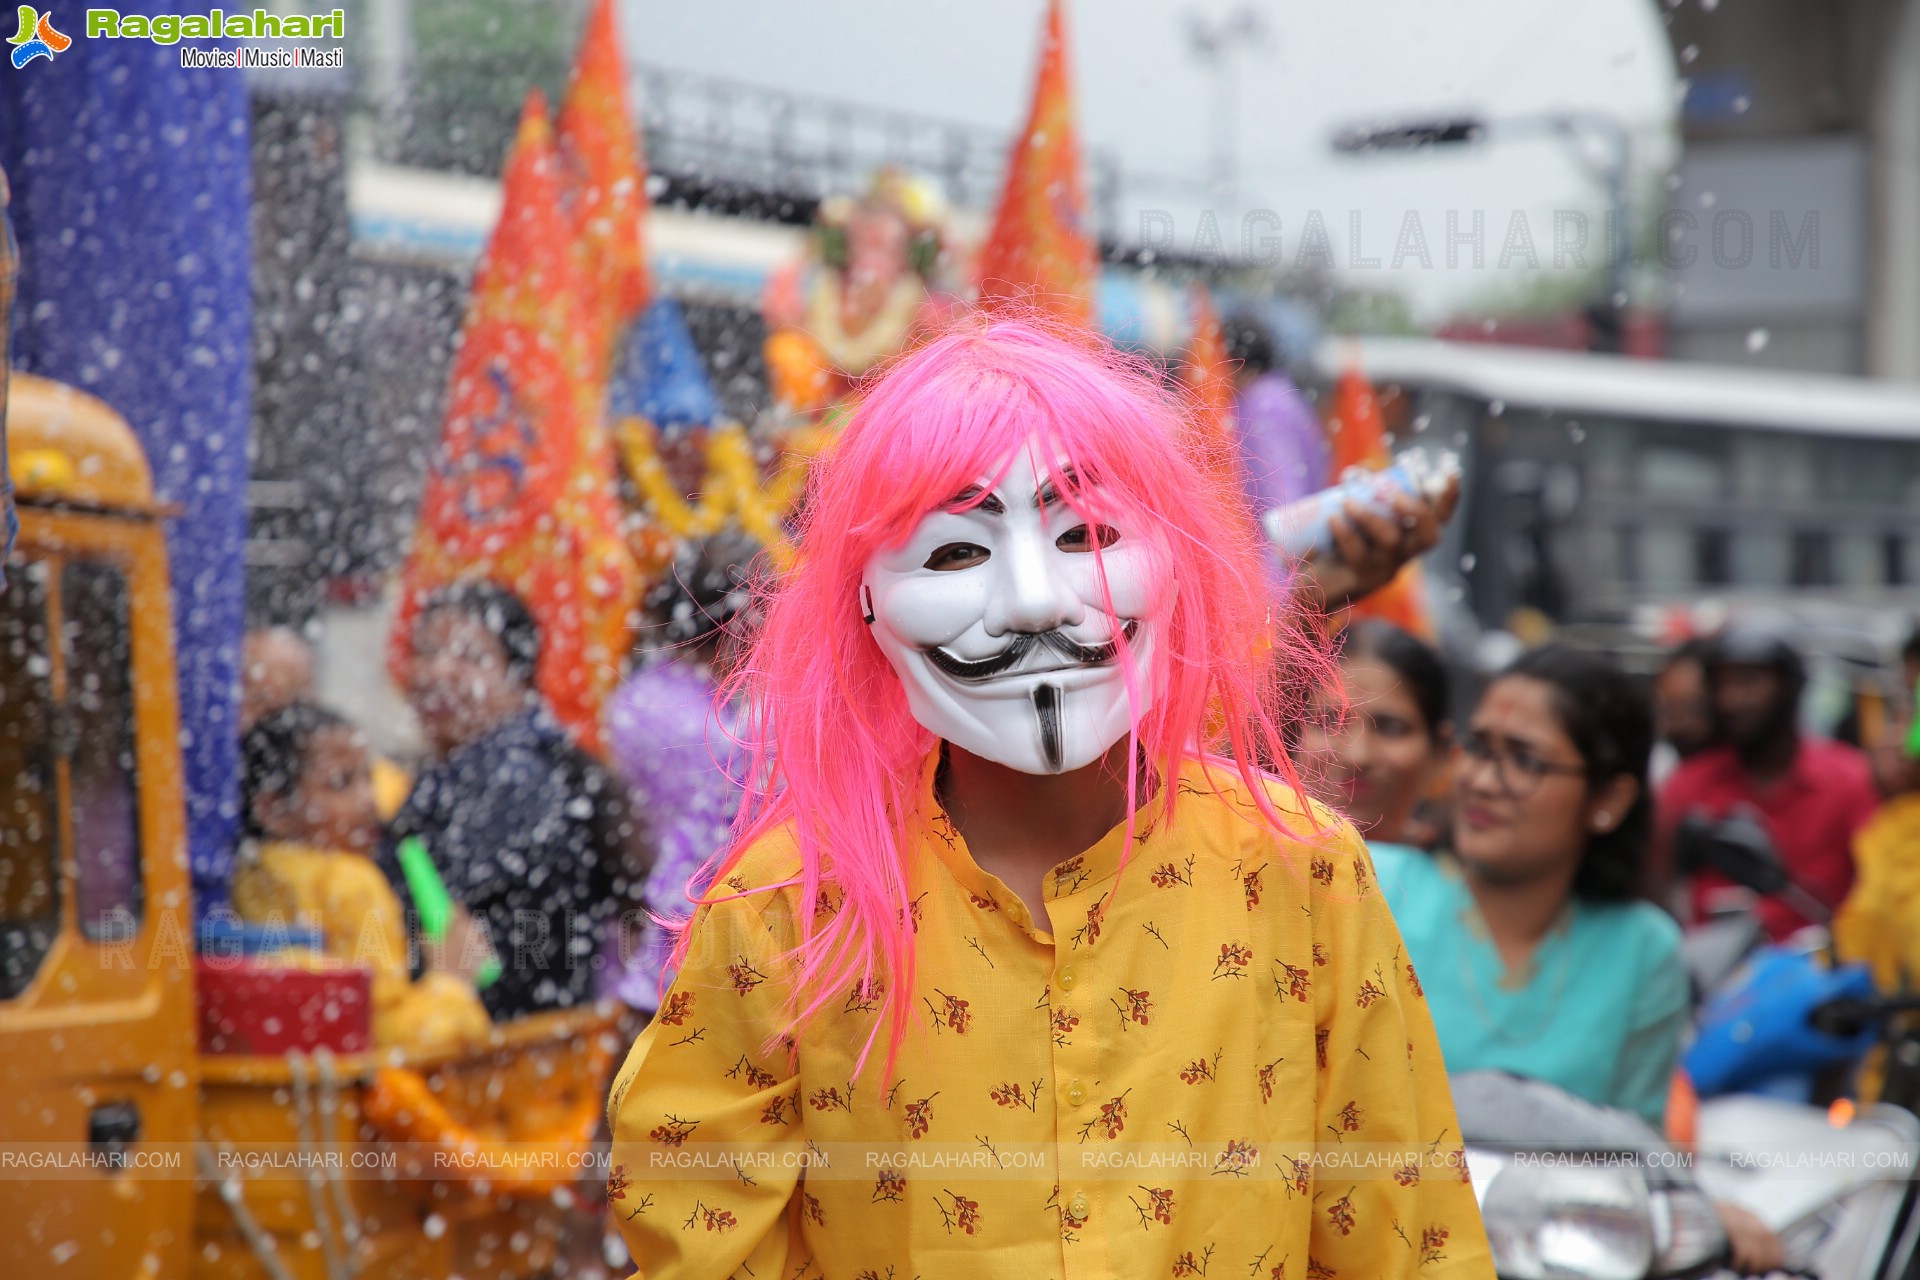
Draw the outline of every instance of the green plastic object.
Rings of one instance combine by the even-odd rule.
[[[397,856],[420,917],[422,932],[427,939],[438,944],[444,941],[452,920],[453,904],[422,839],[417,836],[409,836],[398,843]]]
[[[1913,759],[1920,760],[1920,686],[1916,686],[1915,697],[1914,715],[1905,744],[1906,754]]]
[[[396,853],[420,918],[422,934],[430,941],[439,944],[445,941],[453,916],[454,904],[421,838],[409,835],[398,843]],[[502,972],[501,962],[495,956],[490,958],[475,976],[475,987],[484,990],[498,980]]]

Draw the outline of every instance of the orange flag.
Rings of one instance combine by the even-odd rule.
[[[610,361],[615,336],[650,300],[652,285],[642,232],[650,206],[641,141],[632,129],[625,86],[625,71],[613,0],[597,0],[585,27],[558,119],[559,148],[565,165],[570,209],[587,262],[592,330],[602,345],[596,355]]]
[[[1326,422],[1330,453],[1330,472],[1336,479],[1352,466],[1375,471],[1391,464],[1385,421],[1374,388],[1358,367],[1350,365],[1338,380]],[[1383,619],[1423,638],[1432,639],[1433,629],[1425,602],[1424,582],[1417,561],[1406,564],[1389,584],[1352,606],[1352,616]]]
[[[404,685],[414,622],[423,599],[439,588],[465,579],[490,578],[519,593],[540,624],[543,639],[537,683],[557,716],[588,747],[598,747],[600,707],[618,678],[637,579],[620,531],[610,442],[595,422],[599,395],[584,315],[589,305],[578,258],[554,249],[571,241],[562,206],[559,161],[543,96],[530,92],[502,181],[503,211],[478,265],[452,373],[442,437],[427,481],[389,649],[389,666]]]
[[[1358,367],[1349,365],[1338,380],[1326,423],[1329,440],[1330,472],[1336,478],[1355,465],[1372,471],[1384,468],[1391,461],[1386,442],[1386,427],[1379,401],[1370,382]]]
[[[1093,322],[1098,262],[1096,247],[1086,228],[1086,205],[1080,149],[1075,125],[1064,16],[1064,0],[1050,0],[1040,67],[1028,123],[1010,156],[1005,186],[992,228],[979,256],[980,300],[983,305],[1006,300],[1037,307],[1064,319],[1089,325]]]
[[[1193,320],[1193,333],[1182,374],[1183,380],[1196,397],[1219,444],[1234,448],[1233,414],[1235,395],[1234,364],[1228,354],[1223,328],[1206,285],[1196,281],[1190,290],[1190,307]]]

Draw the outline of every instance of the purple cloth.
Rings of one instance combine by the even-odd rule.
[[[1316,415],[1293,385],[1281,374],[1269,372],[1255,379],[1235,399],[1235,420],[1248,500],[1258,515],[1327,488],[1329,482],[1329,446]]]
[[[734,718],[720,702],[718,687],[708,671],[694,662],[676,659],[646,668],[632,675],[613,697],[607,719],[613,764],[626,783],[655,840],[656,858],[644,893],[649,910],[670,917],[690,916],[694,905],[685,891],[689,880],[703,863],[726,845],[741,797],[746,755],[733,740]],[[635,941],[632,929],[618,930],[604,993],[636,1009],[656,1010],[672,938],[649,918]]]

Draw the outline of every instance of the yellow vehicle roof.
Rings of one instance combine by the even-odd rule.
[[[13,373],[8,384],[7,429],[8,466],[16,491],[22,502],[52,502],[147,512],[158,512],[148,461],[127,421],[100,399],[65,384],[30,374]]]

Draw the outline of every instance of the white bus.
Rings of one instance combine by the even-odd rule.
[[[1456,588],[1482,627],[1503,627],[1524,607],[1563,624],[1641,623],[1669,609],[1762,600],[1778,606],[1910,615],[1920,608],[1920,387],[1825,376],[1402,339],[1323,342],[1316,354],[1320,371],[1331,378],[1356,361],[1378,388],[1402,393],[1401,434],[1458,448],[1466,470],[1466,499],[1434,570]]]

